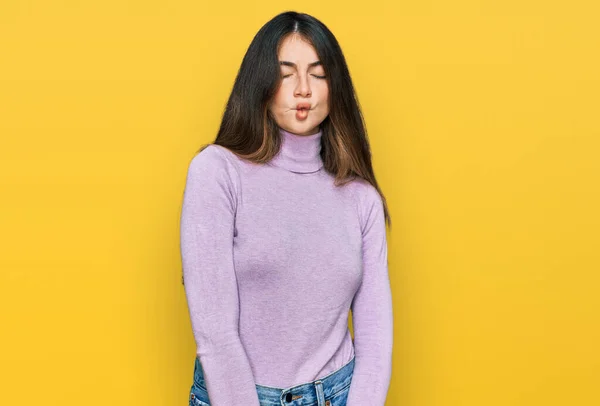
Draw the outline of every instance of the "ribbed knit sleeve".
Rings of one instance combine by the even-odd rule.
[[[355,354],[355,367],[346,406],[384,406],[391,379],[392,365],[393,330],[393,314],[391,289],[388,272],[386,231],[384,219],[383,203],[380,195],[374,187],[368,187],[368,192],[362,194],[360,208],[362,220],[363,276],[362,282],[351,304]]]
[[[209,145],[192,159],[189,165],[184,193],[180,225],[182,263],[185,290],[198,357],[202,365],[211,406],[251,405],[259,406],[259,400],[250,363],[239,336],[239,303],[237,279],[234,269],[233,250],[234,224],[239,184],[235,166],[216,145]]]

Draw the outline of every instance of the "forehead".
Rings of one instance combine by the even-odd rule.
[[[299,65],[304,65],[319,60],[318,55],[314,47],[306,40],[299,35],[295,34],[290,34],[282,40],[281,44],[278,51],[278,59],[293,62]]]

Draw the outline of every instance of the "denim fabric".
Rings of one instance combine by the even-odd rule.
[[[287,388],[278,388],[256,385],[260,406],[345,406],[353,374],[355,357],[353,357],[347,364],[326,376],[311,382],[306,383]],[[195,362],[193,383],[189,395],[189,406],[210,406],[209,399],[200,362],[196,356]]]

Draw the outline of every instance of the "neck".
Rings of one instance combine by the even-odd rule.
[[[274,165],[288,170],[292,172],[303,173],[309,173],[319,171],[323,166],[323,162],[320,155],[321,149],[322,128],[317,133],[309,135],[300,135],[289,132],[279,127],[279,132],[281,139],[281,147],[279,152],[271,161]]]

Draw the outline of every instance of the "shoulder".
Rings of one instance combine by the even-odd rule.
[[[229,165],[230,157],[226,153],[227,149],[218,145],[214,144],[207,144],[199,151],[196,154],[191,160],[190,165],[199,167],[204,166],[219,166],[223,167]]]
[[[375,220],[378,215],[383,215],[383,200],[377,189],[369,182],[361,178],[357,178],[351,182],[351,186],[355,201],[358,211],[361,228],[364,230],[367,224]]]
[[[201,179],[205,182],[211,181],[225,186],[233,192],[238,190],[240,185],[238,166],[233,153],[224,147],[214,144],[208,144],[201,149],[191,160],[188,167],[188,181],[193,180],[197,181]]]
[[[353,192],[357,201],[357,203],[362,210],[367,210],[377,205],[382,205],[383,201],[378,191],[372,184],[362,178],[358,178],[354,180],[353,179],[351,187],[353,188]]]
[[[237,173],[237,162],[235,162],[235,155],[226,148],[215,144],[208,144],[201,149],[191,160],[189,166],[190,172],[209,174],[216,174],[223,171],[229,175],[233,175]]]

